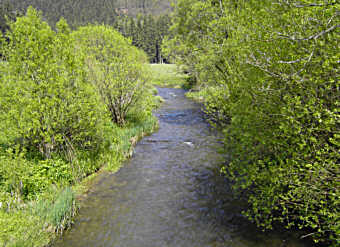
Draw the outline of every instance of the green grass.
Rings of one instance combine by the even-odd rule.
[[[107,152],[105,152],[107,163],[104,169],[111,172],[115,172],[119,170],[123,162],[132,155],[133,149],[136,143],[143,137],[153,132],[157,127],[157,120],[154,116],[149,116],[141,121],[131,122],[124,127],[120,127],[113,124],[110,132],[109,140],[111,138],[115,140],[115,141],[111,143]]]
[[[71,226],[73,216],[75,215],[77,208],[74,191],[69,187],[63,188],[61,187],[51,186],[43,193],[33,200],[29,201],[21,201],[9,208],[5,209],[4,204],[0,210],[0,246],[37,247],[46,246],[57,236],[56,233],[60,233],[65,229]]]
[[[46,226],[43,220],[38,216],[32,215],[28,210],[24,210],[16,211],[11,213],[7,213],[0,210],[0,246],[12,247],[16,246],[21,247],[46,246],[54,234],[46,230]]]
[[[101,172],[115,172],[119,170],[123,162],[132,155],[133,147],[142,137],[151,133],[157,128],[157,119],[150,115],[138,118],[133,113],[127,125],[122,128],[110,122],[106,124],[105,133],[105,147],[99,155],[93,157],[89,154],[84,153],[80,160],[75,163],[86,177],[76,180],[72,187],[67,184],[51,185],[33,198],[29,200],[19,199],[3,190],[0,190],[0,247],[4,246],[8,247],[41,247],[46,246],[60,233],[65,229],[71,226],[73,218],[77,211],[79,203],[77,199],[81,199],[82,195],[87,192],[92,180]],[[40,179],[40,175],[33,172],[29,175]],[[14,164],[21,160],[13,160]],[[90,169],[85,171],[85,167],[90,167]],[[29,176],[28,179],[34,179]],[[32,163],[24,163],[28,165]]]
[[[187,84],[187,76],[181,72],[177,65],[173,64],[150,64],[149,67],[150,67],[151,81],[152,84],[160,87],[181,88],[185,88]]]

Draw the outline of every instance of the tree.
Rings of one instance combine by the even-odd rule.
[[[132,46],[130,42],[112,28],[108,26],[100,25],[102,26],[88,26],[79,28],[73,35],[77,40],[83,49],[88,53],[87,60],[88,74],[90,79],[93,83],[100,95],[101,99],[109,113],[113,122],[121,126],[125,124],[127,115],[132,108],[138,106],[144,100],[146,100],[146,84],[147,82],[143,67],[146,60],[145,54]]]
[[[338,242],[339,216],[338,164],[339,158],[339,84],[337,79],[339,58],[337,51],[339,36],[339,3],[335,1],[276,1],[236,1],[232,0],[214,1],[185,1],[179,0],[176,8],[171,29],[173,35],[165,45],[165,50],[186,67],[205,97],[205,105],[208,113],[214,116],[214,121],[221,123],[225,134],[225,145],[231,161],[223,170],[233,180],[235,191],[246,194],[250,207],[245,214],[261,227],[270,228],[276,220],[284,222],[287,227],[299,226],[312,230],[308,235],[317,240]]]
[[[164,61],[161,49],[161,44],[164,38],[168,33],[170,22],[170,17],[167,15],[161,15],[157,17],[150,15],[145,15],[139,14],[136,19],[129,17],[118,18],[117,22],[115,24],[116,29],[126,37],[132,39],[132,44],[146,52],[148,56],[149,62],[154,63],[159,63]]]
[[[39,152],[46,158],[51,158],[54,153],[64,154],[66,158],[73,160],[77,146],[86,149],[96,149],[101,140],[100,136],[101,110],[98,106],[96,97],[90,85],[86,84],[84,76],[84,68],[81,54],[75,55],[75,48],[73,40],[69,38],[70,30],[64,20],[59,21],[57,25],[57,32],[53,31],[46,22],[42,21],[40,13],[29,7],[26,16],[18,18],[16,22],[10,24],[10,31],[7,35],[9,42],[4,48],[4,56],[6,63],[2,64],[4,73],[1,78],[0,91],[0,113],[2,137],[7,138],[6,143],[19,145],[33,152]]]
[[[11,2],[1,2],[0,5],[0,32],[5,33],[5,31],[9,28],[8,23],[8,21],[13,21],[17,15],[17,14],[13,9],[13,8],[10,3]]]

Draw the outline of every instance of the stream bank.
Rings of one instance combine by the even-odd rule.
[[[159,88],[159,95],[166,100],[162,106],[155,114],[159,119],[159,131],[141,140],[137,145],[132,156],[116,174],[101,174],[96,180],[95,185],[91,188],[72,229],[67,232],[55,243],[55,247],[81,246],[150,247],[185,247],[189,246],[240,247],[263,247],[267,246],[308,247],[307,243],[284,233],[271,231],[264,233],[257,228],[241,215],[242,205],[240,200],[233,197],[230,186],[224,177],[220,175],[218,167],[223,161],[225,157],[217,151],[221,148],[219,133],[213,131],[205,121],[200,105],[188,100],[185,96],[185,91],[180,89]]]

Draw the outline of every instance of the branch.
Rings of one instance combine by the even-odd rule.
[[[316,39],[323,35],[332,31],[335,29],[340,27],[340,24],[336,25],[335,25],[321,32],[320,33],[313,36],[311,36],[308,38],[306,39],[308,40],[312,39]]]
[[[225,80],[226,81],[228,81],[228,77],[224,74],[227,73],[227,75],[229,75],[228,71],[224,71],[218,64],[215,64],[215,68],[221,73]]]
[[[331,6],[336,4],[334,1],[333,3],[319,4],[315,3],[307,4],[293,4],[293,6],[298,8],[311,7],[318,7]]]
[[[268,70],[269,65],[264,63],[261,63],[252,53],[251,56],[250,56],[254,62],[248,60],[247,63],[265,72],[271,76],[274,77],[279,78],[285,81],[289,80],[288,79],[298,75],[303,71],[310,62],[312,58],[314,55],[314,49],[307,58],[304,58],[293,61],[278,61],[278,63],[285,64],[291,64],[298,63],[298,62],[306,60],[302,68],[294,73],[288,74],[274,72],[269,69]],[[266,59],[268,63],[270,62],[270,58],[267,57]],[[265,54],[262,55],[265,56]],[[299,80],[302,81],[302,80],[303,79]]]
[[[285,64],[292,64],[300,62],[306,59],[297,59],[299,60],[289,61],[278,61],[278,63]]]
[[[307,65],[311,60],[314,54],[314,50],[313,50],[307,60],[303,67],[298,71],[297,72],[292,75],[295,75],[300,74],[306,67]]]
[[[340,12],[338,12],[330,18],[327,23],[328,26],[331,22],[332,22],[334,18],[338,16]]]
[[[285,80],[287,80],[282,76],[280,75],[270,71],[266,68],[265,67],[258,64],[253,63],[249,61],[247,61],[248,64],[260,69],[261,70],[274,77],[279,78]]]
[[[220,8],[222,15],[224,14],[223,3],[222,5],[222,0],[219,0]]]
[[[260,64],[262,63],[258,61],[254,55],[255,54],[251,54],[250,58],[251,57],[254,61],[255,62],[252,62],[249,60],[246,61],[248,64],[260,69],[261,70],[274,77],[279,78],[285,81],[288,79],[284,76],[280,74],[278,74],[269,70],[268,69],[266,65]],[[270,58],[267,58],[267,62],[268,60]]]
[[[277,32],[278,35],[284,38],[286,38],[295,41],[306,41],[314,39],[315,40],[328,33],[340,27],[340,24],[336,25],[334,25],[331,27],[327,29],[322,31],[322,32],[312,35],[306,38],[296,38],[293,36],[291,36],[285,35],[279,32]]]
[[[303,239],[307,237],[311,236],[318,233],[319,232],[314,232],[310,233],[306,235],[301,236],[300,238]]]

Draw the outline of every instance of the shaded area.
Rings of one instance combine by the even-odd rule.
[[[251,224],[240,214],[241,208],[240,201],[233,198],[228,184],[224,177],[220,176],[217,167],[223,162],[224,157],[216,151],[220,147],[218,135],[209,129],[208,125],[204,120],[199,105],[189,101],[185,98],[183,90],[161,88],[158,93],[166,100],[163,106],[156,114],[160,121],[160,128],[158,132],[144,139],[137,145],[133,156],[118,173],[112,175],[104,173],[90,193],[85,204],[76,220],[74,227],[57,242],[54,246],[94,246],[137,247],[178,247],[199,246],[226,247],[260,246],[294,247],[307,246],[295,239],[279,233],[263,233]]]

